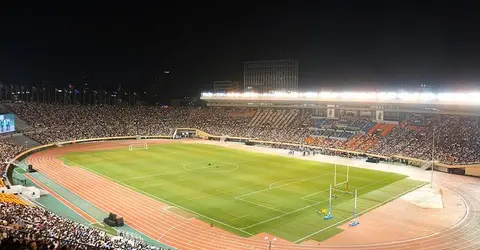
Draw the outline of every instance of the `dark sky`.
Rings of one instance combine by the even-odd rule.
[[[166,95],[192,94],[211,87],[213,80],[243,80],[243,62],[247,60],[264,60],[290,58],[299,60],[300,86],[303,90],[334,86],[341,89],[362,88],[378,88],[415,86],[423,83],[435,85],[458,83],[477,83],[480,79],[480,10],[478,1],[465,2],[415,1],[358,1],[331,1],[309,5],[297,2],[278,4],[256,4],[243,1],[224,1],[214,4],[181,2],[175,7],[158,0],[156,5],[138,4],[134,1],[124,5],[112,1],[108,4],[88,4],[81,1],[74,4],[68,2],[51,4],[43,0],[31,5],[17,0],[14,4],[2,3],[0,14],[0,78],[5,83],[38,83],[44,79],[61,86],[69,84],[81,84],[86,75],[96,84],[111,87],[119,85],[134,88],[154,82],[168,85],[163,88]],[[170,69],[169,79],[162,73]]]

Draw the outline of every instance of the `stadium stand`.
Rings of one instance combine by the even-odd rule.
[[[4,172],[8,162],[16,155],[20,153],[22,151],[26,149],[24,146],[19,145],[14,142],[5,139],[1,139],[0,142],[0,157],[1,161],[0,166],[0,170],[2,174],[2,178],[0,181],[0,187],[4,187],[3,177],[4,179]]]
[[[15,195],[14,194],[10,194],[0,193],[0,203],[9,203],[21,205],[26,205],[28,204],[24,201],[20,199]]]
[[[14,103],[6,107],[31,126],[25,126],[24,136],[0,139],[0,158],[2,162],[0,166],[3,173],[7,162],[20,152],[34,145],[24,145],[27,138],[43,144],[61,141],[92,138],[137,135],[173,135],[176,128],[196,128],[214,135],[225,135],[259,139],[268,141],[304,144],[317,146],[321,148],[316,152],[328,154],[332,153],[328,148],[349,150],[387,156],[398,155],[427,160],[431,159],[432,140],[435,136],[436,156],[440,162],[450,164],[471,164],[480,163],[480,130],[478,120],[471,117],[426,115],[420,116],[413,115],[408,119],[397,124],[381,123],[373,121],[366,117],[343,116],[332,119],[323,117],[312,117],[311,113],[300,109],[278,108],[207,107],[195,108],[168,108],[139,106],[125,107],[104,105],[92,106],[41,104],[37,103]],[[46,247],[68,246],[72,249],[118,248],[125,249],[156,249],[140,241],[109,236],[102,232],[73,222],[53,214],[40,207],[30,206],[13,194],[0,194],[0,202],[2,246],[22,247],[33,243]],[[303,146],[285,146],[294,150],[301,150]],[[259,145],[278,147],[284,146],[264,143]]]
[[[1,239],[0,248],[3,249],[145,249],[159,249],[156,247],[150,246],[140,240],[129,239],[119,236],[110,236],[104,232],[93,228],[82,225],[56,215],[39,206],[29,206],[17,198],[6,195],[0,195],[0,214],[1,222],[0,231]]]
[[[168,108],[135,106],[131,107],[122,107],[103,105],[93,106],[36,104],[30,103],[16,103],[9,106],[19,117],[32,124],[33,129],[24,133],[28,136],[42,143],[48,143],[76,139],[132,135],[173,135],[174,129],[185,127],[196,128],[213,135],[252,138],[277,142],[302,143],[323,147],[337,148],[388,156],[397,155],[430,160],[432,147],[431,142],[434,131],[436,135],[436,153],[441,162],[451,164],[467,164],[480,163],[480,145],[478,140],[480,132],[478,122],[470,117],[423,115],[412,115],[409,119],[396,124],[374,122],[365,117],[345,116],[332,119],[321,117],[312,117],[311,113],[297,109],[279,108],[206,107],[196,108]]]

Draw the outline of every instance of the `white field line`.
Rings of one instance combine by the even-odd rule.
[[[134,180],[140,179],[149,178],[160,176],[185,172],[200,170],[204,169],[213,168],[215,164],[208,166],[195,169],[186,169],[185,167],[193,164],[207,162],[204,160],[202,161],[194,162],[182,164],[182,170],[178,170],[165,172],[157,174],[151,175],[147,175],[135,177],[119,180],[121,182],[129,181]],[[217,164],[219,165],[217,166],[230,165],[236,165],[238,169],[238,163],[251,162],[256,160],[243,160],[245,161],[241,161],[230,163]],[[226,172],[228,171],[224,171],[222,172]]]
[[[160,182],[156,182],[151,184],[145,185],[148,187],[150,187],[162,185],[165,183]],[[185,181],[189,181],[189,179],[185,178],[181,178],[175,183],[180,183]]]
[[[410,192],[418,188],[427,184],[429,183],[422,183],[416,186],[385,201],[366,209],[357,213],[357,217],[358,216],[372,210],[389,202],[400,197],[401,196]],[[349,217],[336,223],[312,233],[295,241],[294,242],[294,243],[298,243],[312,236],[331,228],[341,224],[353,218],[353,215]]]
[[[317,200],[315,200],[307,198],[300,198],[303,200],[311,202],[317,202]]]
[[[231,221],[234,221],[240,219],[245,218],[251,215],[252,214],[246,214],[248,215],[244,215],[236,218]]]
[[[166,206],[161,209],[165,211],[166,211],[171,208],[175,208],[175,206]]]
[[[213,221],[246,234],[252,236],[252,234],[244,230],[267,222],[273,220],[301,211],[319,204],[328,201],[328,199],[322,201],[316,202],[312,204],[278,216],[273,217],[269,219],[241,228],[235,227],[207,216],[178,205],[172,202],[166,200],[162,198],[143,191],[139,189],[127,184],[109,177],[75,162],[68,160],[70,162],[83,167],[107,179],[120,184],[128,187],[136,191],[145,195],[161,201],[167,204],[178,207],[193,214],[206,218]],[[385,201],[358,213],[358,215],[362,214],[393,200],[421,186],[427,184],[423,183],[415,187]],[[321,232],[339,224],[354,217],[352,216],[338,223],[322,229],[294,242],[297,243],[303,240]],[[239,196],[234,198],[241,197],[255,193],[262,192],[270,189],[270,188],[262,190],[256,191]],[[294,183],[287,183],[274,188],[277,188],[292,184]],[[246,161],[252,161],[251,159]],[[332,173],[327,173],[327,175]]]
[[[170,211],[171,208],[177,208],[174,206],[169,206],[165,208],[162,208],[162,209],[165,213],[169,213],[183,220],[189,220],[193,218],[194,217],[190,218],[187,218],[180,215],[174,212]]]
[[[260,190],[254,191],[241,195],[234,197],[235,198],[239,198],[250,195],[266,191],[279,188],[290,185],[314,179],[319,177],[322,176],[332,174],[330,173],[324,173],[326,174],[317,175],[313,177],[301,179],[297,180],[299,181],[290,182],[271,188],[265,188]],[[277,183],[279,182],[277,181],[276,181]]]
[[[329,187],[328,189],[323,190],[307,195],[304,196],[299,199],[310,201],[316,201],[306,198],[317,194],[323,192],[329,191]],[[382,180],[378,181],[362,186],[356,189],[359,190],[360,190],[376,184],[377,184],[387,181],[385,180]],[[347,192],[343,191],[343,192],[351,194],[354,194],[351,192]],[[336,189],[334,188],[332,187],[332,189]],[[343,190],[338,190],[341,191]]]
[[[281,180],[271,183],[269,188],[272,189],[277,187],[274,187],[274,184],[281,183],[290,180],[298,180],[298,178],[294,178],[290,179],[287,179]],[[371,179],[359,177],[350,177],[354,179],[367,180],[371,180]],[[337,185],[345,184],[348,181],[345,181],[341,183],[337,183]],[[337,175],[346,176],[346,174],[343,174],[337,173]],[[307,197],[312,195],[314,194],[312,194],[309,195],[303,197]],[[319,191],[318,193],[324,191]]]
[[[234,191],[243,189],[249,187],[258,186],[258,184],[254,184],[256,185],[247,185],[231,189],[221,190],[223,189],[217,189],[220,190],[213,194],[208,194],[194,197],[190,198],[187,198],[187,200],[191,200],[192,201],[208,197],[215,196],[215,195],[228,193]]]
[[[226,223],[222,222],[210,217],[194,211],[159,197],[146,192],[135,187],[119,181],[93,170],[75,162],[71,161],[70,162],[82,167],[102,177],[118,184],[129,188],[145,195],[157,200],[159,200],[166,204],[177,207],[196,215],[210,220],[230,228],[234,229],[250,236],[254,235],[241,229],[230,225]]]
[[[243,197],[254,194],[270,190],[279,188],[297,183],[306,181],[314,179],[319,177],[322,176],[330,174],[331,173],[327,173],[325,174],[317,175],[313,177],[301,179],[297,181],[291,182],[274,187],[273,188],[271,187],[273,183],[272,184],[270,184],[269,188],[265,188],[260,190],[254,191],[241,195],[234,197],[234,199],[249,203],[272,210],[280,212],[284,214],[285,215],[289,213],[290,212],[283,211],[267,205],[252,201],[248,201],[248,200],[241,198]],[[274,183],[278,183],[279,181],[274,182]]]
[[[327,200],[317,202],[313,204],[309,205],[306,206],[292,211],[278,216],[273,217],[257,223],[252,224],[246,227],[240,228],[240,229],[244,230],[261,224],[277,219],[285,216],[288,215],[301,211],[306,209],[317,205],[324,202],[328,202],[329,199],[325,199]]]
[[[256,223],[253,224],[246,227],[240,228],[244,230],[267,222],[277,219],[278,219],[287,215],[295,213],[306,209],[328,201],[330,200],[328,199],[320,201],[317,201],[309,199],[303,199],[305,200],[315,202],[312,204],[308,205],[304,207],[299,208],[293,211],[289,212],[285,214],[270,218],[260,222]],[[360,190],[367,187],[381,182],[385,181],[387,180],[382,180],[375,183],[368,184],[360,187],[361,188],[357,188],[357,190]],[[327,190],[322,190],[325,191],[330,189],[325,189]]]
[[[301,197],[300,199],[306,199],[306,197],[309,197],[317,194],[320,193],[327,191],[329,191],[329,188],[326,188],[328,189],[318,191],[307,195]]]
[[[157,182],[155,183],[154,183],[146,185],[148,187],[153,187],[165,184],[161,182]]]
[[[271,183],[269,187],[271,189],[273,188],[274,184],[281,183],[287,181],[294,180],[298,180],[298,178],[293,178],[291,179],[285,179],[277,181]]]
[[[295,213],[303,210],[317,205],[329,201],[329,199],[326,199],[322,201],[317,201],[311,200],[309,201],[313,201],[316,203],[308,205],[282,215],[276,216],[257,223],[255,223],[246,227],[241,228],[242,230],[247,229],[264,223],[277,219],[287,215]],[[341,195],[340,195],[338,196],[343,196]]]
[[[226,213],[232,216],[233,217],[235,217],[234,221],[235,220],[237,220],[238,219],[247,217],[251,215],[250,213],[245,215],[239,215],[241,216],[231,213]]]
[[[227,211],[227,214],[233,217],[238,218],[240,217],[232,213],[228,213]]]
[[[271,210],[280,212],[284,214],[287,213],[287,212],[277,209],[273,207],[256,202],[243,199],[244,198],[233,197],[237,200],[241,200],[240,201],[256,205],[257,206],[258,206]]]
[[[281,210],[276,209],[273,207],[268,206],[258,203],[246,200],[241,198],[241,197],[252,194],[252,193],[256,193],[281,187],[304,181],[316,178],[318,178],[318,176],[317,176],[309,178],[301,179],[298,181],[293,182],[284,184],[277,187],[255,191],[250,193],[235,197],[234,198],[242,201],[258,205],[259,206],[285,213],[284,214],[276,217],[280,218],[285,215],[291,214],[292,212],[286,212]],[[329,188],[324,190],[299,198],[307,201],[314,202],[314,204],[309,205],[305,207],[300,208],[301,210],[294,210],[293,212],[303,210],[305,208],[311,207],[313,205],[319,204],[326,201],[323,201],[319,202],[316,200],[309,199],[307,198],[303,198],[306,197],[311,196],[318,193],[328,191],[329,189]],[[387,180],[383,180],[365,185],[357,189],[358,190],[386,181]],[[245,229],[257,224],[258,223],[251,225],[247,227],[241,229]],[[267,219],[265,222],[270,220],[271,219]],[[279,181],[275,182],[278,183]]]
[[[164,236],[174,229],[183,225],[190,222],[191,219],[188,219],[184,221],[183,222],[176,225],[170,228],[161,235],[158,239],[159,240],[161,240],[163,237]]]
[[[149,178],[160,176],[184,172],[188,172],[190,170],[183,169],[181,170],[169,171],[157,174],[140,176],[119,180],[121,182],[129,181],[134,180]],[[182,167],[185,167],[185,165],[190,165],[192,164],[206,162],[204,161],[198,161],[200,162],[195,162],[183,164]],[[208,166],[206,167],[198,168],[198,170],[209,168],[213,167],[212,166]]]

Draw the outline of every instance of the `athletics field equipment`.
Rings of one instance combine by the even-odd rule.
[[[122,148],[107,150],[69,153],[60,157],[66,164],[87,169],[95,174],[107,177],[124,186],[149,195],[163,202],[171,205],[171,210],[181,216],[189,214],[208,223],[241,236],[249,237],[264,232],[297,243],[310,239],[322,240],[341,231],[336,225],[352,218],[354,211],[354,196],[347,193],[338,195],[331,203],[331,209],[335,214],[334,218],[326,220],[318,214],[318,209],[329,206],[329,192],[335,176],[335,165],[279,156],[256,153],[203,144],[171,143],[158,145],[148,145],[148,150],[126,150]],[[408,179],[404,175],[350,167],[348,171],[348,186],[350,190],[358,190],[357,214],[361,214],[386,202],[404,193],[419,187],[425,183]],[[346,173],[342,172],[338,165],[337,178],[346,177]]]
[[[138,150],[148,150],[148,143],[144,143],[143,145],[141,144],[132,144],[128,145],[128,149],[129,151]]]

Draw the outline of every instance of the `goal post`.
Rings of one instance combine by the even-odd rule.
[[[129,151],[140,150],[148,150],[148,143],[143,143],[145,144],[132,144],[128,145],[128,149]]]
[[[349,223],[349,226],[357,226],[359,223],[357,219],[357,197],[358,195],[357,190],[355,190],[354,195],[354,204],[353,217],[353,221]]]
[[[334,172],[333,191],[338,191],[346,193],[353,194],[352,192],[349,192],[349,180],[350,170],[350,166],[345,166],[346,170],[345,178],[339,178],[340,173],[337,172],[337,168],[340,168],[335,163]],[[344,186],[344,190],[343,188]]]
[[[329,220],[333,218],[333,216],[331,212],[332,208],[332,189],[333,191],[332,185],[330,185],[329,190],[329,201],[327,214],[324,216],[324,220]]]

